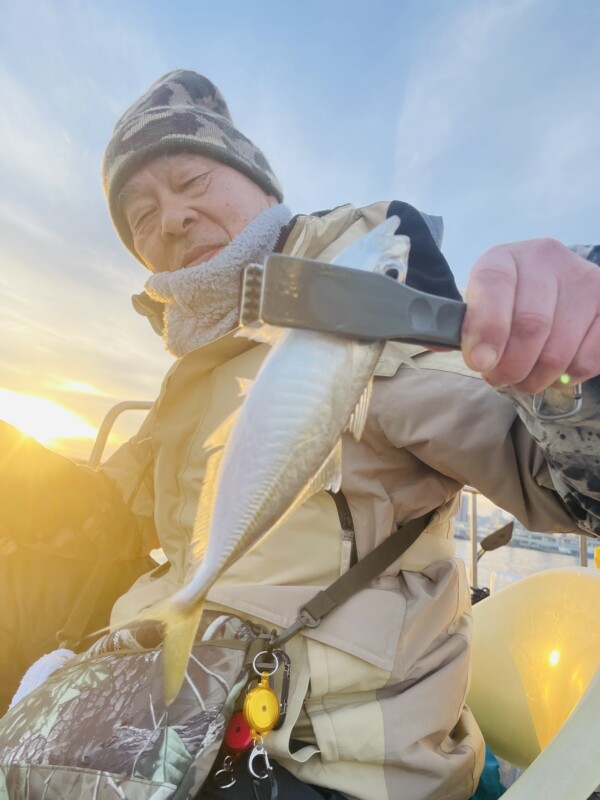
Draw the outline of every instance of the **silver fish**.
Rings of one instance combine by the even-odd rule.
[[[385,342],[366,343],[306,330],[286,330],[279,337],[264,362],[240,410],[206,444],[213,449],[209,459],[195,525],[192,549],[196,566],[189,581],[167,601],[164,607],[148,614],[165,622],[164,645],[165,700],[169,704],[179,693],[206,594],[226,568],[284,520],[312,494],[324,488],[338,489],[341,479],[341,435],[347,429],[358,439],[364,426],[373,374]],[[394,268],[400,282],[405,278],[410,243],[408,237],[394,235],[400,222],[398,217],[392,217],[342,251],[331,263],[381,273]]]

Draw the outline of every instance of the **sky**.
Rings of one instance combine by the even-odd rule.
[[[102,155],[118,116],[159,77],[174,68],[192,68],[208,76],[223,92],[237,127],[263,150],[283,185],[286,203],[294,213],[398,198],[445,219],[444,252],[462,288],[475,259],[494,244],[546,235],[570,243],[599,242],[600,132],[600,0],[370,0],[306,0],[302,3],[238,0],[228,2],[129,0],[0,0],[0,414],[58,450],[83,459],[89,454],[95,429],[111,406],[124,399],[153,399],[172,360],[146,321],[132,312],[130,295],[141,290],[148,273],[120,244],[107,213],[99,175]],[[110,448],[133,430],[141,419],[133,411],[116,429]]]

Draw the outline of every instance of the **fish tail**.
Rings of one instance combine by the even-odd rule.
[[[167,707],[173,702],[179,693],[185,677],[188,663],[203,609],[203,602],[190,610],[169,609],[169,614],[163,620],[164,624],[163,641],[163,667],[164,697]]]

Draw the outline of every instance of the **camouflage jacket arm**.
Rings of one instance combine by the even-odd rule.
[[[554,486],[576,523],[584,532],[600,537],[600,375],[583,384],[582,406],[578,412],[564,419],[554,420],[541,419],[534,413],[532,396],[512,391],[506,391],[516,404],[519,416],[545,454]],[[600,266],[600,245],[571,246],[575,253]],[[550,389],[544,393],[544,403],[559,409],[565,404],[564,394]]]

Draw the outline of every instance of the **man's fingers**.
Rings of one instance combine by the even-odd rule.
[[[512,383],[517,390],[532,394],[540,392],[558,382],[563,374],[570,374],[582,342],[590,325],[590,309],[570,305],[569,292],[563,292],[559,294],[552,321],[552,328],[548,337],[527,375],[521,378],[516,378]]]
[[[463,355],[468,365],[483,374],[488,382],[495,386],[509,385],[528,393],[540,392],[557,381],[566,372],[573,381],[582,382],[600,373],[600,270],[550,238],[496,247],[484,254],[475,264],[467,287],[467,310],[463,327]]]
[[[509,250],[504,247],[495,247],[478,259],[473,268],[467,288],[467,309],[462,329],[462,352],[468,366],[479,372],[488,373],[492,370],[502,356],[510,334],[517,286],[517,270],[515,262]]]
[[[550,342],[557,301],[557,286],[554,280],[542,280],[540,273],[536,276],[519,276],[510,334],[502,355],[495,368],[485,376],[492,385],[514,385],[526,380],[537,364],[550,371],[561,370],[568,362],[568,358],[562,360],[559,365],[553,358],[556,354],[546,345]],[[546,353],[546,362],[541,364],[542,353]],[[575,348],[568,350],[568,357],[574,354]]]

